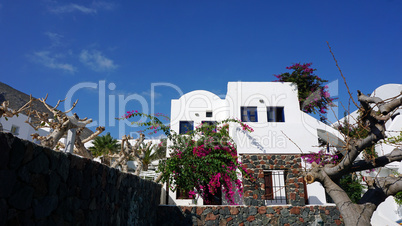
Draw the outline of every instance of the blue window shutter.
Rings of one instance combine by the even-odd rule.
[[[257,107],[241,107],[241,118],[242,122],[258,122],[257,111]]]
[[[194,128],[193,121],[180,121],[179,132],[179,134],[185,134],[189,132],[194,130]]]

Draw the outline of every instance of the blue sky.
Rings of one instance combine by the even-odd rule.
[[[80,99],[75,111],[82,117],[89,117],[102,122],[99,111],[99,90],[105,80],[105,119],[107,129],[115,138],[119,136],[117,122],[108,119],[114,115],[119,116],[119,94],[122,98],[133,97],[125,105],[126,110],[136,110],[150,112],[151,84],[167,83],[179,88],[184,93],[199,89],[208,90],[220,95],[226,94],[227,81],[274,81],[273,75],[288,71],[284,68],[296,62],[313,62],[313,67],[317,69],[316,74],[330,81],[339,80],[338,96],[345,106],[348,101],[345,87],[327,46],[326,41],[330,43],[353,94],[359,89],[368,94],[380,85],[388,83],[402,83],[402,1],[394,1],[202,1],[56,1],[50,0],[26,1],[0,1],[0,81],[26,93],[42,98],[49,92],[48,102],[54,105],[58,99],[64,99],[73,87],[82,87],[72,94],[72,99]],[[170,100],[181,95],[171,86],[155,86],[155,112],[170,113]],[[148,109],[143,106],[139,100],[145,100],[148,104]],[[137,129],[125,127],[126,134]],[[115,108],[109,98],[115,99]]]

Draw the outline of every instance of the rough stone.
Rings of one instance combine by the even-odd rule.
[[[156,184],[102,165],[79,157],[58,152],[15,138],[11,135],[0,133],[0,158],[0,163],[6,163],[0,166],[0,225],[8,224],[13,225],[99,225],[124,224],[131,221],[135,225],[156,225],[157,219],[157,208],[160,198],[161,185]],[[106,176],[105,186],[101,183],[103,171]],[[11,144],[13,144],[13,156],[10,156]],[[69,166],[72,159],[73,167]],[[212,221],[212,223],[219,223],[219,221]],[[195,207],[192,212],[196,212]],[[219,214],[214,217],[219,218]],[[10,170],[14,168],[18,170]]]
[[[23,166],[19,168],[17,172],[19,177],[22,181],[26,183],[30,183],[31,179],[31,174],[26,166]]]
[[[5,225],[7,217],[7,213],[6,208],[7,210],[7,204],[5,200],[4,199],[0,199],[0,225]]]
[[[275,212],[275,211],[272,207],[268,207],[267,209],[267,213],[270,214],[274,214]]]
[[[228,225],[308,225],[309,222],[314,222],[315,216],[319,215],[318,212],[313,215],[311,219],[304,219],[301,217],[301,213],[306,212],[305,209],[310,209],[310,207],[305,207],[299,206],[300,210],[300,214],[294,214],[290,215],[290,211],[293,207],[284,206],[266,207],[268,213],[268,210],[271,210],[272,214],[262,214],[258,213],[255,215],[250,215],[250,209],[252,206],[245,207],[241,206],[235,207],[240,211],[236,214],[231,214],[229,210],[234,207],[226,206],[202,207],[198,207],[193,207],[194,212],[201,211],[197,209],[211,209],[210,215],[211,214],[218,209],[219,211],[219,215],[213,215],[217,218],[214,220],[210,220],[206,221],[206,216],[199,218],[195,221],[193,219],[193,225],[208,225],[213,223],[213,225],[217,225],[222,222],[222,219],[225,219]],[[171,213],[168,209],[172,209],[177,207],[159,206],[159,212],[162,213],[166,212]],[[328,217],[323,220],[326,225],[336,225],[335,221]],[[336,210],[336,207],[323,207],[323,210],[329,210],[331,214],[333,210]],[[164,221],[159,223],[163,225],[176,225],[173,223],[168,223]],[[229,209],[228,215],[220,211],[227,208]],[[175,219],[179,219],[181,217],[176,215]],[[283,216],[282,212],[283,213],[288,216]],[[179,207],[182,209],[187,207]]]
[[[212,214],[214,213],[210,212],[206,215],[205,221],[209,221],[214,220],[219,216]]]
[[[296,214],[299,215],[300,213],[300,208],[298,207],[294,207],[290,209],[290,213],[292,214]]]
[[[235,207],[230,207],[230,213],[233,215],[237,215],[239,213],[239,209]]]
[[[14,139],[14,142],[12,143],[9,160],[8,167],[9,165],[9,169],[17,169],[20,165],[23,159],[24,159],[25,151],[25,146],[22,141],[23,140],[18,139]],[[32,147],[31,148],[32,150]]]
[[[225,212],[224,213],[225,215],[229,215],[230,213],[229,208],[227,207],[224,208]]]
[[[285,217],[289,216],[289,210],[286,208],[285,208],[280,211],[280,212],[283,217]]]
[[[265,214],[267,211],[267,207],[266,206],[262,206],[258,208],[258,213],[261,214]]]
[[[202,215],[206,215],[210,213],[212,213],[212,209],[208,208],[207,208],[203,211]]]
[[[255,220],[255,217],[253,216],[249,216],[248,218],[247,216],[247,221],[251,222]]]
[[[0,170],[0,198],[4,198],[9,196],[13,190],[14,185],[16,181],[16,175],[15,171],[11,170]]]
[[[10,141],[8,138],[8,135],[2,132],[3,136],[0,136],[0,157],[0,169],[7,169],[9,158],[11,148]]]
[[[32,172],[38,174],[43,173],[41,174],[46,174],[49,168],[49,161],[45,154],[42,152],[37,156],[30,162],[27,165],[28,168],[30,172]]]
[[[36,200],[34,203],[34,211],[35,217],[39,219],[44,218],[50,215],[53,210],[55,210],[58,204],[58,200],[57,196],[47,196],[42,199],[38,201]]]
[[[257,208],[253,206],[249,208],[249,215],[253,215],[257,214]]]
[[[263,225],[268,225],[270,222],[271,220],[272,219],[267,217],[263,219],[262,222]]]
[[[58,174],[54,171],[52,171],[49,176],[48,187],[48,191],[50,195],[52,195],[56,194],[58,188],[60,184],[61,179],[60,178]]]
[[[35,190],[34,194],[34,198],[41,197],[45,196],[47,194],[48,190],[48,183],[45,177],[47,176],[40,174],[34,174],[33,176],[32,174],[31,180],[32,186],[33,186]]]
[[[57,168],[57,172],[61,177],[63,180],[63,182],[66,182],[69,174],[70,161],[66,154],[62,153],[64,154],[61,154],[60,158],[58,162],[59,162],[59,167]]]
[[[11,206],[17,209],[24,210],[28,209],[31,205],[32,200],[34,192],[34,190],[32,187],[26,186],[22,186],[12,195],[10,197],[8,201]]]

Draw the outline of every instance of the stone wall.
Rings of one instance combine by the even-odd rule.
[[[252,181],[245,179],[243,180],[244,188],[244,204],[251,206],[264,206],[265,202],[264,171],[275,170],[281,170],[286,171],[286,176],[285,181],[286,187],[285,191],[287,204],[295,206],[303,206],[306,204],[303,177],[301,170],[301,156],[299,155],[262,154],[242,154],[242,161],[243,164],[256,180]]]
[[[0,225],[141,225],[308,225],[322,221],[326,225],[343,225],[339,212],[335,206],[304,206],[304,192],[300,172],[300,156],[282,155],[243,155],[243,162],[256,178],[256,182],[245,181],[245,206],[159,206],[161,186],[95,162],[72,155],[54,151],[15,137],[7,133],[0,133]],[[272,170],[289,168],[286,181],[289,187],[287,190],[288,206],[264,206],[264,199],[263,172],[268,169]]]
[[[212,206],[208,207],[182,206],[158,206],[158,220],[157,225],[165,226],[188,225],[262,225],[283,225],[287,226],[294,225],[312,225],[313,223],[317,223],[317,225],[343,225],[343,221],[338,210],[335,206],[305,206],[301,207],[293,206],[262,206],[258,207],[254,206]]]
[[[54,151],[15,137],[6,133],[0,133],[0,225],[30,225],[35,224],[42,225],[156,225],[156,210],[160,200],[161,186],[149,181],[143,180],[135,176],[127,174],[98,163],[72,155]]]

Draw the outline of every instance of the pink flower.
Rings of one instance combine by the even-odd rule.
[[[188,193],[190,197],[191,198],[195,197],[196,193],[195,191],[189,191]]]

